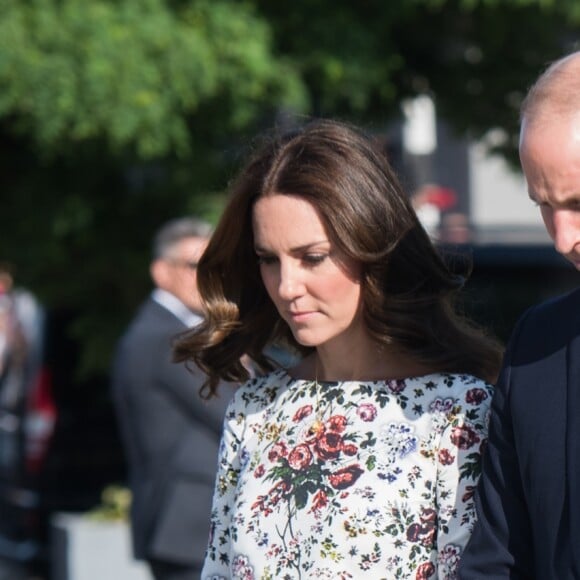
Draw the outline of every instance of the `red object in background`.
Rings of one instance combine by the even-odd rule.
[[[46,368],[42,368],[37,376],[28,401],[28,410],[25,420],[25,449],[26,465],[28,473],[35,473],[39,472],[48,451],[53,434],[57,416],[57,411],[52,392],[52,379],[50,371]]]
[[[441,211],[447,210],[452,208],[458,203],[458,197],[456,193],[453,189],[437,185],[426,185],[421,188],[421,203],[427,203],[436,206]]]

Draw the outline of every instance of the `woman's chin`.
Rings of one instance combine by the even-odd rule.
[[[314,336],[310,333],[306,333],[298,331],[293,333],[296,342],[302,346],[307,347],[315,348],[321,344],[321,341]]]

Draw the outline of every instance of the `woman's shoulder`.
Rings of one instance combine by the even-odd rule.
[[[477,405],[489,405],[493,394],[494,387],[482,379],[470,374],[460,373],[445,373],[441,372],[408,379],[407,384],[413,388],[420,388],[432,393],[434,397],[449,398],[453,398],[470,406]]]
[[[266,407],[274,401],[278,395],[279,391],[287,386],[292,380],[285,369],[280,368],[265,374],[253,377],[240,385],[233,398],[232,403],[233,407]]]
[[[414,381],[431,382],[443,388],[454,389],[467,389],[471,388],[475,385],[484,386],[487,388],[492,388],[494,387],[483,379],[468,373],[452,372],[434,372],[420,377],[413,377],[407,380]]]

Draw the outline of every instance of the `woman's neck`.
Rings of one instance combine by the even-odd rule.
[[[321,381],[349,381],[353,380],[368,381],[392,379],[400,379],[428,374],[431,370],[398,349],[390,348],[374,342],[364,348],[353,347],[346,352],[339,351],[322,346],[302,360],[293,370],[291,374],[297,378],[314,379]]]

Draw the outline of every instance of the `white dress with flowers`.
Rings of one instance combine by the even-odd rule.
[[[247,580],[324,578],[329,580],[357,578],[388,579],[456,579],[459,559],[476,518],[472,493],[480,472],[480,455],[486,436],[492,386],[470,375],[436,374],[395,381],[318,382],[294,379],[281,369],[264,377],[253,379],[239,388],[226,414],[212,514],[209,545],[202,580],[241,579]]]

